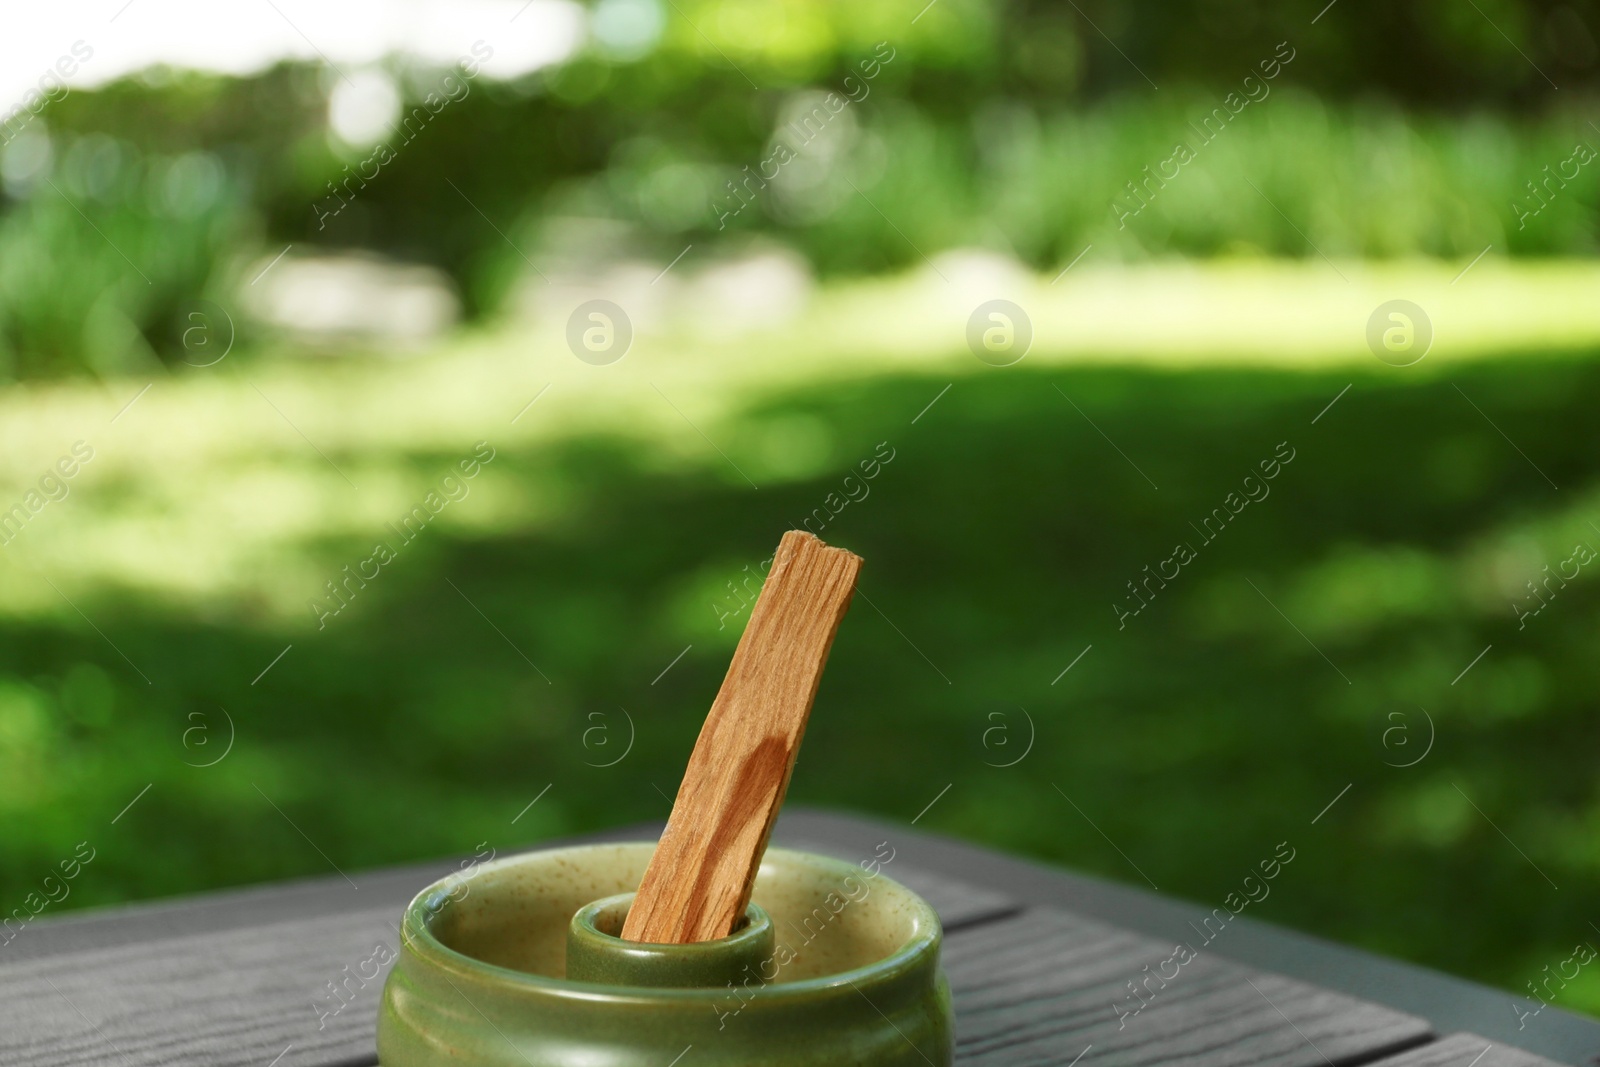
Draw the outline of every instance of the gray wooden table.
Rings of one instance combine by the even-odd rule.
[[[894,852],[884,872],[921,892],[939,910],[946,927],[945,965],[954,991],[960,1064],[981,1065],[1150,1064],[1423,1067],[1527,1067],[1600,1063],[1600,1024],[1548,1007],[1519,1030],[1510,995],[1238,917],[1191,960],[1170,964],[1176,942],[1194,943],[1208,909],[1049,868],[911,829],[849,816],[798,810],[784,813],[774,842],[851,859],[872,856],[882,841]],[[101,911],[32,924],[0,951],[0,1065],[237,1065],[241,1067],[325,1067],[375,1064],[374,1022],[382,974],[364,983],[356,974],[380,945],[393,951],[401,908],[421,886],[457,868],[453,861],[283,884]],[[588,840],[652,839],[660,826],[639,826]],[[1176,969],[1177,978],[1146,982],[1137,1000],[1128,983]],[[332,997],[329,982],[346,989],[345,999]]]

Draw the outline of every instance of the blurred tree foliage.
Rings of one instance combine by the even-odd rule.
[[[1547,184],[1578,143],[1600,144],[1582,109],[1595,85],[1594,2],[1340,4],[1319,12],[1246,0],[1061,5],[964,0],[860,5],[796,0],[775,6],[711,0],[658,10],[664,32],[643,54],[620,56],[598,44],[512,84],[473,80],[466,95],[413,135],[390,135],[391,158],[352,185],[374,150],[342,144],[326,127],[331,71],[288,64],[247,80],[160,71],[55,103],[35,128],[49,161],[7,185],[0,216],[0,374],[29,376],[112,370],[147,358],[173,359],[186,301],[234,288],[246,261],[284,247],[365,249],[441,267],[456,280],[471,314],[494,309],[537,255],[551,253],[561,217],[605,217],[625,224],[619,252],[667,261],[691,241],[702,248],[764,234],[796,247],[823,273],[867,273],[919,265],[922,254],[971,243],[999,248],[1042,270],[1064,263],[1088,243],[1120,256],[1204,255],[1472,256],[1490,243],[1514,255],[1592,254],[1599,166]],[[1283,44],[1295,57],[1228,129],[1124,228],[1113,202],[1132,204],[1147,176]],[[387,64],[410,114],[447,73],[392,60]],[[794,138],[830,92],[855,98],[805,146]],[[798,147],[771,183],[753,180],[785,139]],[[336,215],[320,208],[338,187],[350,193]],[[865,81],[862,62],[888,56]]]

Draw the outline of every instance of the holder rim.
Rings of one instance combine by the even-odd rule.
[[[775,934],[771,918],[757,903],[748,903],[739,928],[723,938],[691,943],[638,942],[619,936],[637,892],[627,892],[595,900],[577,910],[567,927],[567,981],[656,988],[721,988],[753,967],[759,971],[775,953]]]
[[[725,988],[624,986],[550,977],[486,962],[447,946],[432,931],[432,922],[448,908],[450,876],[425,887],[407,906],[401,925],[401,946],[444,974],[465,980],[486,976],[531,994],[588,1001],[650,1005],[691,1000],[713,1005],[727,996]],[[901,892],[914,915],[914,932],[896,950],[875,961],[833,974],[770,985],[763,998],[774,1005],[847,986],[866,991],[899,983],[907,974],[929,964],[930,953],[935,959],[942,939],[942,924],[931,906],[911,890],[880,872],[866,876]],[[862,876],[862,869],[845,861],[800,850],[769,848],[768,852],[854,876]],[[511,867],[542,849],[483,863],[482,872]],[[617,842],[562,849],[575,854],[649,842]]]

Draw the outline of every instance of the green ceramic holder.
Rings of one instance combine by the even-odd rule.
[[[841,861],[785,849],[769,848],[759,871],[744,925],[725,939],[688,945],[641,944],[615,937],[655,845],[642,843],[546,849],[479,866],[470,878],[450,877],[423,890],[404,913],[400,955],[385,986],[378,1022],[378,1052],[383,1067],[667,1067],[745,1067],[757,1063],[788,1067],[911,1067],[952,1063],[953,1026],[948,985],[937,964],[942,933],[936,914],[921,898],[883,875]]]

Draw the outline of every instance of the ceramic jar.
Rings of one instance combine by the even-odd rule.
[[[689,945],[651,945],[616,937],[655,845],[641,843],[574,847],[527,853],[482,865],[469,878],[449,877],[420,893],[404,914],[400,954],[384,988],[378,1024],[378,1052],[383,1067],[746,1067],[751,1064],[808,1067],[949,1065],[952,1059],[953,1026],[948,985],[939,968],[940,924],[933,910],[915,894],[884,876],[838,860],[777,848],[767,850],[743,925],[726,939]]]

